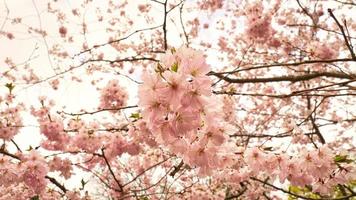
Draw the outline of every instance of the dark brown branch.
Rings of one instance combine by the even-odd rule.
[[[102,159],[104,159],[106,164],[108,167],[110,173],[113,177],[115,181],[119,187],[119,191],[122,192],[123,192],[123,187],[120,182],[115,175],[110,164],[105,155],[104,150],[105,149],[101,149],[102,151],[102,155],[100,156],[104,158]]]
[[[85,64],[91,62],[106,62],[111,64],[123,62],[129,62],[138,61],[142,61],[146,60],[151,61],[158,62],[158,60],[154,58],[150,57],[131,57],[127,58],[113,60],[103,59],[90,59],[86,61],[85,61],[81,64]]]
[[[169,13],[176,8],[185,2],[185,0],[181,0],[178,4],[176,4],[167,11],[167,15]]]
[[[274,67],[289,66],[297,66],[307,64],[326,63],[345,62],[355,62],[356,60],[355,60],[351,58],[342,58],[340,59],[319,60],[307,60],[299,62],[287,63],[277,63],[261,65],[252,67],[239,69],[231,71],[223,72],[212,72],[208,73],[208,75],[219,74],[232,74],[243,71],[254,70],[258,69]]]
[[[325,140],[323,136],[320,131],[319,127],[316,125],[315,118],[317,108],[319,108],[322,104],[325,99],[326,98],[322,98],[322,99],[319,103],[315,105],[313,110],[312,111],[309,115],[307,119],[311,120],[312,126],[315,132],[312,132],[317,135],[319,139],[322,144],[325,144]],[[312,109],[311,108],[311,100],[310,96],[307,96],[308,110]],[[317,145],[314,142],[311,134],[310,136],[309,136],[312,142],[317,149]]]
[[[183,21],[183,16],[182,16],[184,4],[183,2],[180,8],[180,21],[183,31],[186,41],[187,44],[185,45],[189,46],[189,38],[187,33],[185,29],[185,27]]]
[[[305,92],[306,93],[302,93],[298,91],[293,92],[289,94],[269,94],[251,93],[236,92],[222,91],[213,91],[214,94],[221,95],[233,95],[244,96],[261,97],[276,98],[280,99],[294,97],[298,96],[305,97],[322,97],[326,98],[342,96],[356,96],[356,93],[352,93],[336,94],[312,94]]]
[[[164,5],[163,3],[164,8],[164,12],[163,27],[163,33],[164,50],[166,51],[168,49],[167,38],[167,13],[168,15],[167,10],[167,4],[168,0],[165,0]]]
[[[179,172],[184,163],[183,160],[176,166],[174,166],[174,170],[169,174],[170,176],[174,177],[177,172]]]
[[[356,60],[356,56],[352,48],[351,44],[350,44],[343,27],[337,19],[333,13],[331,9],[328,9],[328,11],[331,17],[334,19],[342,34],[346,45],[350,52],[351,56],[353,60]]]
[[[311,120],[312,125],[315,131],[315,133],[318,137],[319,138],[321,143],[324,144],[326,143],[324,138],[320,131],[319,127],[317,126],[315,122],[315,118],[311,116],[310,118]]]
[[[227,197],[226,196],[224,200],[228,200],[235,199],[236,197],[236,199],[241,196],[246,192],[247,188],[245,185],[238,193]]]
[[[356,3],[344,1],[336,0],[333,1],[343,4],[354,6],[356,6]]]
[[[315,73],[300,75],[293,75],[276,77],[258,78],[247,78],[235,79],[224,76],[218,73],[210,73],[210,75],[213,75],[227,82],[232,83],[257,83],[276,82],[284,82],[282,81],[290,82],[294,83],[294,82],[311,80],[312,79],[322,77],[336,78],[345,79],[352,79],[356,78],[356,74],[349,75],[344,73],[336,72],[318,72],[320,73]]]
[[[21,160],[19,156],[12,154],[8,152],[3,148],[0,148],[0,153],[7,156],[11,157],[17,160]]]
[[[62,193],[66,193],[67,191],[67,190],[64,185],[61,184],[54,178],[46,175],[45,178],[49,180],[49,181],[55,185],[60,189],[64,192]]]
[[[314,29],[316,25],[316,21],[312,14],[310,14],[307,8],[303,7],[299,0],[296,0],[299,6],[302,10],[312,21],[314,26],[313,27]]]
[[[16,149],[20,152],[22,152],[22,151],[16,142],[12,139],[11,138],[11,142],[15,145]]]
[[[164,3],[157,0],[150,0],[150,1],[161,4],[163,5]]]

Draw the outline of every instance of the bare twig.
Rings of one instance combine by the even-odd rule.
[[[78,56],[84,53],[92,51],[94,49],[96,49],[110,44],[117,43],[119,42],[127,39],[133,35],[137,33],[145,31],[152,30],[156,29],[162,26],[163,25],[158,25],[156,26],[155,26],[147,28],[136,30],[126,36],[123,37],[115,40],[112,40],[108,42],[100,44],[95,45],[92,47],[78,53],[74,55],[74,57]]]
[[[93,111],[85,111],[77,113],[70,113],[63,111],[57,111],[58,114],[62,114],[61,113],[68,115],[74,116],[87,115],[91,115],[102,112],[111,111],[116,111],[132,108],[136,108],[139,106],[135,105],[131,105],[133,106],[129,106],[114,108],[104,108],[99,110]]]
[[[351,44],[350,44],[343,27],[333,13],[331,9],[328,9],[328,11],[331,17],[334,19],[342,34],[346,45],[350,52],[351,56],[353,60],[356,60],[356,56],[352,48]]]
[[[164,50],[166,51],[168,49],[167,38],[167,13],[168,15],[167,10],[167,4],[168,0],[166,0],[163,5],[164,7],[164,11],[163,26],[163,33]]]
[[[189,38],[187,33],[185,29],[184,23],[183,22],[183,18],[182,16],[184,4],[183,2],[182,5],[180,7],[180,21],[183,31],[186,41],[186,45],[189,46]]]
[[[211,72],[207,74],[232,74],[243,71],[254,70],[258,69],[274,67],[289,66],[297,66],[306,64],[325,63],[345,62],[355,62],[356,60],[349,58],[343,58],[339,59],[321,60],[307,60],[299,62],[287,63],[278,63],[268,64],[250,67],[248,68],[244,68],[231,71],[221,72]]]
[[[110,173],[113,177],[115,181],[119,187],[119,191],[122,192],[123,192],[123,187],[120,182],[115,175],[114,171],[113,171],[111,166],[108,160],[105,155],[104,150],[105,149],[101,149],[102,153],[102,155],[101,155],[105,161],[105,162],[108,167]]]
[[[351,75],[343,73],[337,72],[317,72],[315,73],[306,74],[300,75],[291,75],[275,77],[259,78],[242,78],[240,79],[236,78],[236,79],[225,76],[218,73],[210,73],[210,75],[213,75],[227,82],[232,83],[242,83],[240,84],[247,83],[256,83],[277,82],[284,82],[282,81],[290,82],[294,83],[294,82],[311,80],[311,79],[323,77],[335,78],[346,79],[355,79],[356,75],[355,74],[351,74]]]

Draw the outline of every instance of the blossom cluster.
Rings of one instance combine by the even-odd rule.
[[[206,74],[211,70],[206,62],[203,53],[186,47],[182,47],[165,54],[162,59],[161,64],[158,64],[154,72],[146,71],[142,75],[143,83],[139,90],[139,104],[142,109],[143,107],[142,116],[157,143],[165,146],[173,153],[182,156],[185,163],[199,168],[201,174],[209,174],[211,169],[225,165],[228,154],[224,154],[224,158],[220,154],[225,150],[224,145],[227,140],[220,113],[220,107],[217,105],[218,99],[212,95],[211,86],[212,82]]]
[[[262,2],[263,1],[255,1],[248,5],[245,10],[247,28],[246,27],[245,33],[249,40],[255,41],[258,43],[265,43],[272,47],[277,47],[281,46],[281,42],[273,36],[276,32],[272,26],[272,17],[273,13],[272,10],[265,11],[267,10],[264,6]],[[275,6],[276,7],[278,7],[278,0]]]
[[[121,88],[118,81],[116,80],[113,80],[109,81],[105,88],[101,89],[100,106],[98,106],[102,109],[114,109],[122,107],[126,105],[126,102],[128,98],[128,96],[126,92],[123,88]]]
[[[6,165],[0,165],[0,171],[2,175],[0,179],[0,194],[2,194],[2,190],[6,188],[22,188],[27,191],[28,194],[32,196],[37,194],[41,194],[46,190],[47,181],[45,178],[49,170],[46,163],[45,159],[41,156],[35,150],[31,150],[28,154],[22,154],[18,157],[21,161],[18,163],[12,162],[5,157],[0,157],[0,163],[6,163]]]
[[[6,140],[11,140],[19,131],[19,130],[22,126],[22,119],[19,113],[21,106],[17,106],[15,107],[9,107],[1,111],[0,112],[0,138]]]
[[[274,178],[278,177],[279,181],[282,183],[287,180],[294,186],[298,186],[303,187],[308,186],[312,186],[313,191],[323,194],[327,194],[331,192],[334,186],[340,184],[344,184],[354,179],[353,174],[354,174],[347,166],[339,167],[334,161],[334,152],[326,146],[322,146],[321,148],[312,150],[303,149],[300,154],[291,157],[285,153],[278,154],[268,153],[265,152],[256,147],[247,149],[244,154],[244,161],[247,167],[243,176],[238,178],[240,182],[245,179],[249,179],[249,177],[264,174]]]
[[[51,150],[64,150],[66,149],[70,139],[69,135],[65,132],[64,133],[64,128],[63,121],[59,119],[61,118],[55,117],[50,115],[49,110],[49,108],[45,107],[43,107],[39,109],[32,108],[31,110],[32,114],[38,118],[38,121],[40,125],[40,132],[44,135],[46,136],[47,140],[43,140],[41,146],[46,149]]]
[[[64,159],[59,158],[59,157],[56,156],[48,163],[50,171],[56,171],[60,172],[61,176],[62,176],[66,179],[68,179],[71,177],[73,168],[72,169],[72,164],[70,160],[66,158]]]
[[[23,155],[23,157],[21,161],[21,167],[22,171],[21,176],[23,180],[23,182],[37,194],[40,194],[46,189],[47,181],[45,177],[47,174],[49,170],[46,160],[37,152],[33,150],[28,153],[30,154]]]

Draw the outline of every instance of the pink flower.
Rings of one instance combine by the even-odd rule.
[[[56,156],[49,162],[49,167],[51,171],[59,171],[61,174],[65,179],[69,179],[71,177],[73,168],[72,169],[72,164],[70,160],[68,159],[62,159]]]
[[[155,93],[160,89],[164,87],[165,85],[158,74],[154,73],[150,73],[149,71],[144,71],[141,78],[142,78],[143,84],[140,86],[139,91],[139,95],[142,96],[140,95],[144,96],[150,94]]]
[[[177,111],[172,114],[169,120],[171,121],[172,127],[177,134],[178,132],[178,135],[183,135],[188,132],[199,127],[200,123],[199,115],[195,112],[189,109],[183,108],[185,107],[180,107]]]
[[[204,135],[207,140],[208,143],[209,141],[210,146],[218,146],[222,145],[225,141],[226,139],[226,135],[225,137],[223,129],[216,126],[208,126],[202,131],[205,133]]]
[[[165,71],[162,75],[165,79],[167,83],[164,88],[160,89],[159,94],[165,101],[166,103],[170,105],[174,108],[178,107],[180,103],[180,100],[185,90],[185,81],[181,75],[177,73],[169,71]]]
[[[116,80],[110,80],[107,85],[101,92],[100,102],[100,106],[98,106],[102,109],[113,109],[113,111],[111,112],[116,112],[114,109],[124,107],[128,98],[128,96],[126,92],[121,86],[120,88],[119,82]]]
[[[315,54],[318,58],[323,59],[332,59],[337,57],[338,56],[338,52],[335,48],[333,44],[322,44],[322,45],[317,47],[315,50]]]
[[[189,165],[192,166],[200,167],[201,169],[201,173],[205,174],[209,174],[210,170],[211,170],[213,165],[214,165],[214,160],[216,159],[216,155],[217,149],[213,147],[208,148],[202,147],[200,144],[196,143],[192,145],[190,149],[186,155],[186,160]]]
[[[244,155],[244,159],[247,164],[251,169],[252,171],[257,172],[263,167],[263,163],[264,163],[265,156],[261,150],[260,150],[256,147],[252,148],[248,148],[245,152]]]
[[[205,61],[205,58],[202,56],[204,55],[198,55],[197,57],[182,59],[182,60],[179,66],[180,67],[182,68],[181,73],[186,74],[188,74],[193,77],[197,77],[206,75],[210,70],[210,68]]]
[[[210,78],[206,77],[201,77],[197,78],[196,78],[190,82],[187,86],[187,92],[185,92],[181,100],[182,105],[186,106],[190,105],[189,106],[195,109],[199,109],[203,107],[206,103],[207,102],[207,98],[206,97],[211,95],[211,82]]]
[[[15,106],[17,107],[10,107],[5,109],[0,112],[1,117],[0,120],[0,139],[9,140],[11,140],[19,131],[22,125],[22,119],[19,112],[20,110],[20,106]]]
[[[41,194],[45,189],[47,184],[47,180],[45,178],[49,170],[48,169],[46,162],[43,157],[39,155],[36,151],[32,150],[28,155],[24,155],[22,162],[22,166],[21,168],[23,171],[22,178],[25,184],[30,188],[37,194]]]
[[[162,102],[162,98],[161,98],[157,95],[149,95],[149,93],[145,93],[144,95],[140,95],[140,99],[139,104],[141,107],[145,108],[142,113],[142,117],[150,119],[153,123],[154,122],[160,119],[167,110],[167,109],[166,105]]]
[[[60,135],[60,132],[63,131],[63,123],[57,119],[50,121],[41,121],[40,124],[40,129],[43,134],[50,140],[58,140]]]

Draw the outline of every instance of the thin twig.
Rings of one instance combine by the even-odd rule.
[[[105,149],[101,149],[102,153],[102,157],[104,158],[105,162],[108,167],[110,173],[113,177],[115,181],[119,187],[119,191],[121,192],[123,191],[123,187],[120,182],[115,175],[110,164],[105,155],[104,150]]]
[[[343,27],[337,19],[333,13],[331,9],[328,9],[328,11],[331,17],[334,19],[342,34],[346,45],[350,52],[351,56],[353,60],[356,60],[356,56],[352,48],[346,35]]]

